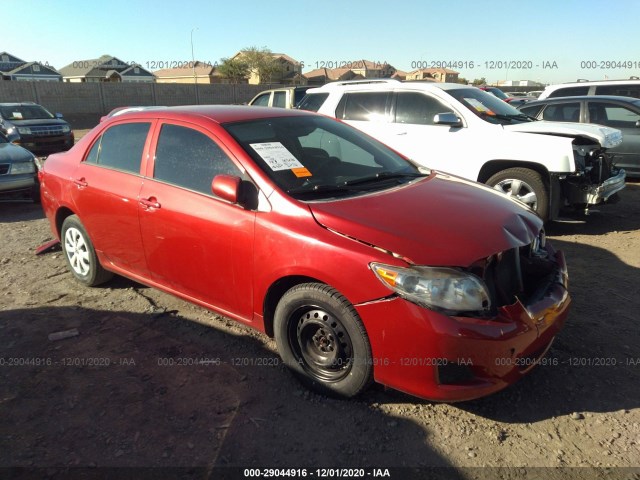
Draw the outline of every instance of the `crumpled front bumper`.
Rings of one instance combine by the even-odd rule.
[[[499,309],[497,317],[493,320],[465,317],[452,317],[423,308],[397,297],[355,306],[364,323],[370,338],[373,356],[374,378],[378,382],[413,395],[431,400],[451,402],[474,399],[496,392],[515,382],[535,366],[552,364],[552,360],[545,361],[544,356],[568,316],[571,300],[567,290],[568,276],[564,255],[559,252],[553,252],[556,263],[555,279],[546,287],[543,295],[533,304],[525,305],[519,301]],[[451,379],[462,373],[464,377]]]
[[[596,205],[607,201],[611,196],[625,188],[626,173],[624,169],[619,169],[617,174],[605,180],[601,184],[596,185],[585,183],[582,178],[578,182],[574,179],[568,179],[568,185],[569,187],[567,197],[570,204],[575,205]]]

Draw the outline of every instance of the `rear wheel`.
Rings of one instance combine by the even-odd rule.
[[[487,184],[503,193],[524,203],[534,210],[545,222],[548,218],[549,212],[549,192],[540,174],[533,170],[525,168],[510,168],[499,172],[488,179]]]
[[[61,231],[62,248],[64,252],[69,268],[74,276],[82,283],[88,286],[94,286],[105,282],[111,278],[113,274],[102,267],[99,262],[92,244],[84,227],[76,215],[71,215],[64,220]]]
[[[346,298],[334,289],[326,285],[317,283],[309,283],[296,286],[284,294],[275,311],[274,328],[279,352],[284,362],[306,386],[320,393],[349,398],[357,395],[367,388],[372,379],[372,360],[371,349],[364,326],[354,308]]]

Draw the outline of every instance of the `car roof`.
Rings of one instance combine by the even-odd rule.
[[[400,89],[425,90],[430,91],[435,89],[446,90],[451,90],[467,88],[476,88],[475,86],[453,83],[448,83],[417,81],[405,81],[401,82],[394,79],[374,79],[370,80],[342,81],[331,82],[313,89],[310,93],[317,93],[342,89],[349,90],[356,90],[360,87],[364,87],[371,90]]]
[[[640,106],[640,99],[633,97],[606,95],[585,95],[583,96],[578,96],[556,97],[530,101],[524,105],[528,105],[526,106],[554,103],[563,103],[569,101],[611,101],[618,102]]]
[[[0,106],[12,106],[31,105],[39,105],[34,102],[29,102],[31,101],[27,102],[14,102],[0,103]]]
[[[281,117],[311,116],[316,115],[310,112],[300,110],[238,105],[201,105],[199,106],[187,106],[163,107],[133,112],[128,112],[124,115],[109,117],[108,122],[128,119],[163,118],[178,120],[183,119],[207,119],[219,124],[241,121],[259,119]]]

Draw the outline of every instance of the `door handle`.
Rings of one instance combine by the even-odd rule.
[[[147,199],[140,199],[139,202],[141,205],[147,208],[152,208],[157,209],[161,208],[161,204],[159,203],[155,197],[150,197]]]
[[[405,132],[400,132],[395,135],[401,136],[402,135],[407,135],[407,134],[406,130]]]
[[[83,177],[79,179],[74,179],[74,185],[75,183],[78,187],[79,188],[84,188],[88,186],[88,184],[86,181],[84,177]]]

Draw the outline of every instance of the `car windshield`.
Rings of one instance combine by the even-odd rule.
[[[447,90],[448,93],[455,98],[476,115],[488,122],[498,124],[512,124],[533,121],[521,112],[495,96],[485,91],[475,88],[464,88],[458,89]]]
[[[307,93],[302,99],[297,106],[298,109],[310,111],[317,112],[320,108],[329,95],[328,93]]]
[[[0,112],[3,118],[10,121],[21,120],[44,119],[52,119],[56,117],[39,105],[15,105],[13,106],[0,106]]]
[[[321,116],[295,116],[252,120],[223,125],[261,169],[283,190],[293,197],[302,200],[323,199],[357,195],[375,190],[386,189],[428,174],[427,170],[419,168],[377,141],[349,126]]]

